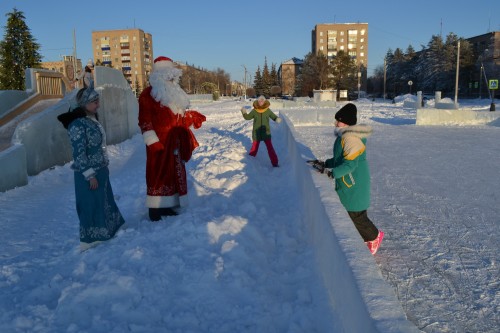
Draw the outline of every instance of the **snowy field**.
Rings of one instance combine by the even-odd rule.
[[[386,104],[363,100],[357,104],[362,116],[357,121],[373,126],[374,132],[367,145],[372,178],[372,204],[368,214],[376,225],[386,233],[382,247],[374,258],[384,277],[393,287],[409,319],[425,332],[498,332],[500,325],[500,271],[497,258],[500,242],[500,168],[500,126],[415,126],[416,110],[402,108],[402,103]],[[295,128],[320,160],[332,156],[333,128],[307,126]],[[489,100],[461,101],[461,106],[481,110],[489,110]]]
[[[145,206],[145,151],[141,136],[137,135],[127,141],[109,148],[111,163],[111,183],[127,225],[114,239],[84,253],[79,253],[78,222],[75,209],[72,172],[68,165],[57,167],[30,178],[29,185],[0,194],[0,332],[335,332],[338,319],[332,314],[314,262],[314,254],[303,221],[305,217],[297,204],[301,196],[291,174],[282,124],[272,123],[273,141],[280,160],[280,168],[272,168],[263,144],[256,159],[247,155],[251,140],[251,122],[244,121],[239,111],[243,102],[223,101],[196,107],[208,117],[202,128],[195,132],[200,144],[188,165],[190,206],[179,215],[157,223],[149,223]],[[358,102],[359,120],[374,127],[374,133],[368,142],[368,154],[372,175],[372,205],[368,214],[386,234],[383,244],[373,261],[394,291],[410,321],[424,332],[497,332],[500,325],[499,271],[496,260],[499,246],[500,128],[496,126],[415,126],[415,111],[396,104],[363,100]],[[321,160],[332,156],[333,127],[317,124],[295,127],[301,139]],[[490,101],[474,101],[475,107],[486,109]]]

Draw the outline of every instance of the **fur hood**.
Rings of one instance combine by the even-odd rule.
[[[253,103],[253,107],[257,112],[262,113],[266,111],[269,107],[270,106],[270,102],[267,100],[266,99],[264,103],[261,107],[260,105],[259,107],[258,100],[255,100]]]
[[[335,128],[335,133],[337,136],[346,137],[352,136],[357,137],[360,139],[368,138],[372,133],[372,127],[368,125],[362,124],[357,124],[359,125],[355,125],[344,127],[339,127]]]

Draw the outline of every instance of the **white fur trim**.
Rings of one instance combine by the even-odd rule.
[[[83,252],[91,248],[96,246],[101,243],[103,242],[101,241],[95,241],[90,243],[80,242],[80,251]]]
[[[153,130],[148,130],[150,131],[145,131],[143,134],[143,138],[146,145],[149,146],[157,142],[159,142],[159,139],[155,131]]]
[[[96,173],[93,168],[90,168],[88,169],[82,173],[84,177],[88,180],[94,176],[95,176]]]
[[[153,64],[153,71],[159,70],[167,68],[175,68],[174,62],[170,61],[162,60],[164,61],[159,61]]]
[[[146,206],[149,208],[165,208],[170,207],[168,208],[179,206],[184,207],[188,205],[188,195],[179,196],[179,193],[171,196],[147,196],[146,201]]]

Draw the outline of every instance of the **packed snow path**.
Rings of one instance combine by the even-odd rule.
[[[190,206],[177,217],[170,217],[158,223],[149,223],[145,206],[145,149],[140,134],[119,145],[109,147],[111,162],[111,181],[118,204],[127,222],[127,229],[119,232],[115,238],[83,253],[78,252],[78,221],[75,209],[72,174],[69,165],[48,170],[30,179],[29,185],[0,194],[1,213],[0,332],[251,332],[328,332],[335,328],[333,315],[316,269],[313,250],[308,241],[308,234],[301,222],[303,216],[297,205],[300,196],[290,175],[280,127],[273,124],[274,142],[282,167],[272,168],[264,144],[256,158],[248,157],[247,151],[251,143],[251,122],[244,121],[235,103],[228,110],[221,105],[206,113],[208,120],[196,134],[200,144],[188,165]]]

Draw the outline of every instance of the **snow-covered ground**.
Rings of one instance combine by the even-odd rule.
[[[297,203],[302,196],[291,174],[282,124],[272,124],[273,141],[280,160],[280,168],[272,168],[263,144],[256,159],[246,155],[251,142],[251,123],[242,119],[239,109],[243,103],[238,101],[222,101],[196,107],[208,117],[202,128],[195,132],[200,144],[188,165],[190,206],[179,215],[158,223],[149,223],[145,206],[145,149],[139,134],[121,144],[109,147],[111,180],[118,204],[127,222],[127,228],[110,241],[83,253],[78,252],[78,222],[75,209],[72,173],[68,165],[57,167],[30,178],[29,185],[0,194],[0,332],[334,332],[338,320],[332,312],[315,264],[314,251],[303,222],[306,217]],[[415,127],[415,112],[396,104],[363,100],[357,102],[360,122],[371,124],[375,131],[368,143],[368,154],[372,175],[372,205],[368,214],[386,234],[383,245],[373,260],[392,287],[409,319],[424,332],[496,332],[500,326],[499,271],[496,260],[499,243],[499,155],[500,128],[493,126]],[[294,128],[302,140],[319,159],[330,158],[334,139],[332,126],[311,124]],[[477,108],[488,108],[489,101],[473,101]]]
[[[382,248],[375,257],[383,276],[393,287],[409,319],[425,332],[498,332],[500,325],[500,271],[497,260],[500,243],[500,168],[500,128],[495,126],[415,126],[416,111],[402,108],[403,100],[395,104],[385,104],[364,100],[356,103],[361,111],[361,118],[357,121],[373,125],[374,133],[367,143],[372,179],[372,205],[368,213],[377,226],[386,232]],[[331,143],[334,139],[332,127],[296,127],[296,129],[319,159],[331,157],[332,152]],[[489,110],[489,100],[461,101],[460,106],[480,110]]]

